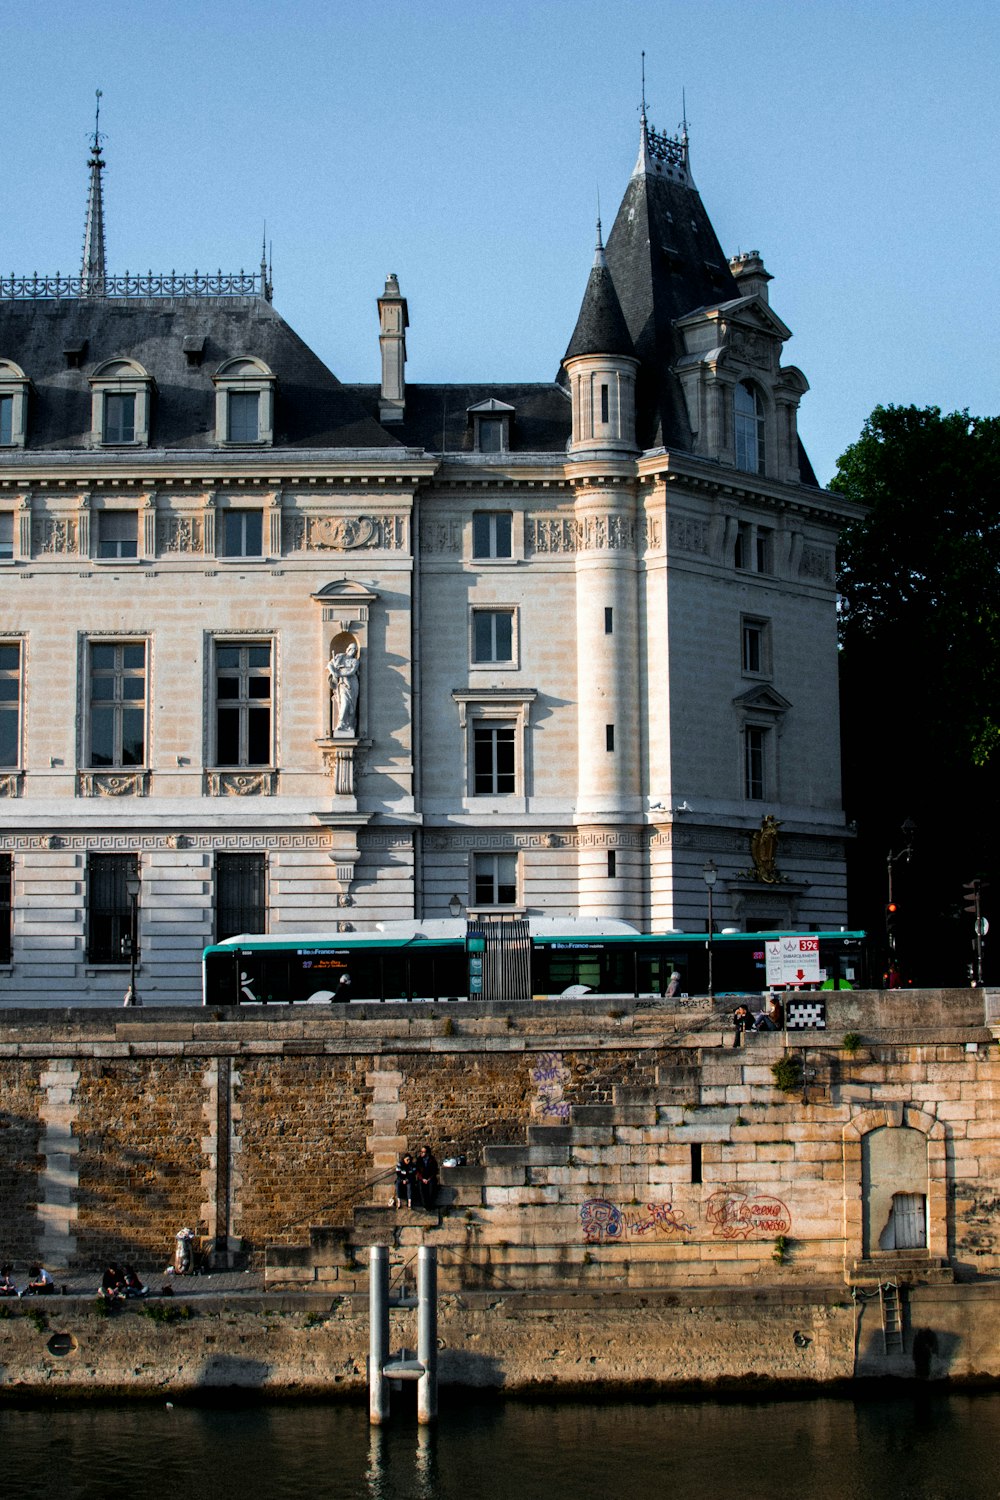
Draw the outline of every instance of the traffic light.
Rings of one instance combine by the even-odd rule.
[[[896,902],[890,902],[886,905],[885,912],[885,920],[886,930],[890,935],[895,931],[898,908]]]

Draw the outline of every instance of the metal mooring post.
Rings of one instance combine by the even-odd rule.
[[[384,1371],[389,1355],[389,1247],[375,1245],[370,1248],[370,1337],[369,1368],[370,1424],[378,1426],[388,1420],[390,1409],[390,1387]]]
[[[438,1407],[437,1380],[437,1269],[435,1248],[421,1245],[418,1254],[418,1359],[423,1371],[417,1385],[418,1419],[419,1424],[428,1424],[436,1420]]]

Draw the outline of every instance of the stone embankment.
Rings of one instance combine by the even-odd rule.
[[[177,1228],[191,1224],[208,1265],[247,1265],[264,1289],[213,1297],[200,1289],[101,1318],[88,1298],[0,1304],[0,1388],[175,1390],[231,1385],[283,1390],[361,1390],[367,1344],[366,1261],[371,1244],[389,1245],[395,1281],[409,1277],[420,1244],[438,1248],[442,1382],[503,1387],[768,1379],[833,1381],[870,1373],[993,1379],[1000,1373],[1000,1201],[993,1191],[1000,1159],[1000,1060],[981,992],[851,993],[829,993],[826,1031],[752,1037],[734,1049],[723,1004],[584,1000],[499,1006],[351,1006],[348,1011],[7,1012],[0,1050],[0,1258],[93,1275],[108,1257],[162,1270]],[[463,1164],[444,1169],[439,1206],[429,1214],[389,1208],[394,1157],[424,1141]],[[397,1312],[399,1343],[416,1342]]]

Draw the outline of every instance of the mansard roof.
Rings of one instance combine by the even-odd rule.
[[[278,388],[274,448],[395,448],[400,439],[384,427],[333,374],[263,297],[184,297],[78,298],[0,301],[0,358],[16,360],[31,380],[34,392],[30,422],[30,445],[33,450],[85,449],[91,426],[90,376],[110,359],[136,360],[157,384],[152,443],[157,449],[214,449],[214,376],[228,360],[250,356],[274,372]],[[82,351],[74,368],[66,355],[70,350]],[[184,345],[199,355],[192,361]]]
[[[406,447],[418,447],[432,453],[458,453],[475,451],[475,435],[470,409],[503,413],[510,407],[509,451],[564,453],[572,427],[570,398],[565,388],[556,382],[526,383],[453,384],[406,384],[404,420],[392,425],[392,432]],[[378,385],[350,385],[345,387],[367,412],[378,412],[379,392]]]
[[[596,354],[634,356],[635,350],[608,265],[598,229],[598,244],[578,320],[564,359]]]

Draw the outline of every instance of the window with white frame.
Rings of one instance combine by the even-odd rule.
[[[91,423],[91,439],[97,446],[148,446],[150,434],[152,379],[141,365],[131,359],[116,359],[104,362],[90,378],[92,404]]]
[[[510,795],[515,793],[517,785],[516,742],[516,724],[512,721],[478,719],[473,722],[472,738],[473,754],[473,794],[478,795]]]
[[[102,511],[97,514],[97,558],[110,559],[135,559],[138,554],[138,511]]]
[[[473,513],[473,558],[478,559],[510,559],[512,555],[512,512],[489,512],[481,511]]]
[[[762,398],[756,388],[746,382],[740,382],[734,390],[734,430],[737,468],[747,473],[763,474],[765,470],[765,411]]]
[[[768,753],[770,730],[759,726],[749,725],[744,728],[744,795],[747,800],[758,801],[764,800],[767,794]]]
[[[14,517],[12,512],[0,512],[0,561],[9,561],[13,559]]]
[[[23,370],[12,361],[0,359],[0,447],[24,447],[26,439],[26,431],[29,382]]]
[[[474,905],[479,906],[516,906],[518,902],[518,858],[516,853],[478,853],[474,855],[473,889]]]
[[[222,544],[220,555],[228,557],[261,557],[263,550],[263,512],[258,509],[229,509],[219,513],[222,533]]]
[[[270,766],[273,754],[272,703],[272,647],[269,641],[233,641],[217,641],[215,648],[215,765],[222,767]]]
[[[0,642],[0,767],[7,768],[17,767],[20,763],[22,679],[21,674],[21,646],[19,642]]]
[[[515,658],[516,632],[516,612],[509,608],[473,608],[471,618],[472,639],[471,646],[471,657],[473,665],[513,664]]]
[[[273,443],[275,377],[267,365],[257,358],[238,357],[224,363],[213,378],[216,394],[215,438],[220,445],[247,446],[261,446]]]
[[[764,619],[743,616],[741,623],[741,668],[744,676],[753,677],[764,677],[770,674],[770,641],[769,622]]]
[[[90,641],[89,646],[88,675],[89,688],[87,765],[92,768],[124,768],[145,766],[146,733],[146,642],[110,642]]]

